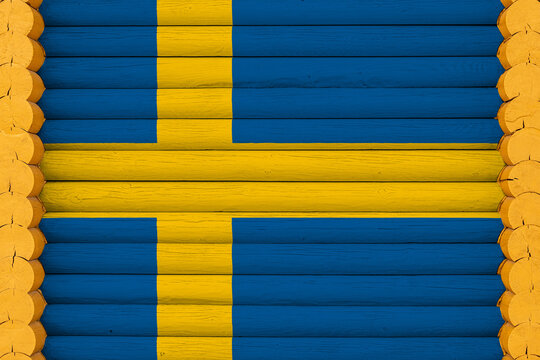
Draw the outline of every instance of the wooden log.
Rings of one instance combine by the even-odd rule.
[[[337,244],[239,244],[235,245],[221,244],[49,244],[40,259],[49,274],[140,274],[153,275],[157,274],[172,275],[182,274],[195,275],[243,275],[248,274],[271,275],[449,275],[455,274],[486,275],[494,274],[503,257],[497,244]]]
[[[502,133],[493,119],[463,119],[435,118],[423,119],[407,119],[210,119],[126,119],[54,120],[48,119],[39,135],[49,150],[198,150],[206,149],[241,150],[253,149],[268,150],[291,149],[295,150],[348,149],[384,149],[388,150],[421,149],[495,149],[501,137]]]
[[[504,352],[515,358],[526,355],[529,353],[536,354],[540,353],[540,326],[537,324],[521,324],[517,326],[514,326],[506,322],[501,329],[499,337],[500,337],[500,342]]]
[[[34,165],[40,162],[44,152],[44,148],[39,136],[17,129],[12,132],[0,132],[0,141],[3,145],[0,149],[0,162],[9,161],[16,159],[27,164],[31,164]]]
[[[46,304],[45,300],[40,291],[33,291],[29,293],[20,289],[8,289],[6,290],[0,291],[0,303],[2,306],[3,311],[0,317],[1,324],[2,323],[13,321],[20,323],[28,324],[39,320],[45,308]]]
[[[20,0],[10,0],[0,2],[0,28],[4,32],[12,32],[21,34],[35,40],[39,38],[43,32],[44,28],[44,22],[40,13],[28,4],[28,1]]]
[[[178,305],[97,305],[48,305],[42,319],[50,336],[104,336],[112,333],[118,336],[234,336],[274,337],[383,337],[472,336],[495,336],[503,322],[496,307],[409,307],[403,306],[391,307],[319,306],[244,306]]]
[[[40,103],[42,110],[50,117],[56,119],[150,119],[154,118],[167,119],[232,119],[261,119],[296,118],[301,119],[360,118],[487,118],[494,117],[500,104],[500,99],[495,88],[396,89],[346,89],[332,88],[310,89],[284,89],[208,89],[163,89],[153,90],[143,89],[111,90],[91,89],[78,90],[74,89],[47,90]]]
[[[0,360],[45,360],[45,358],[41,352],[33,354],[34,355],[28,356],[28,355],[21,353],[17,353],[12,352],[5,354],[2,356],[0,356]]]
[[[47,340],[44,355],[54,354],[56,360],[116,360],[124,356],[134,360],[143,360],[154,359],[157,351],[169,360],[202,360],[229,359],[233,356],[263,360],[294,360],[301,359],[326,360],[330,357],[336,360],[352,360],[361,358],[390,358],[396,360],[424,360],[433,359],[433,354],[437,353],[438,360],[455,360],[456,349],[460,349],[460,360],[485,360],[503,357],[496,337],[408,338],[264,338],[243,337],[237,338],[224,337],[220,338],[204,337],[119,337],[115,336],[97,337],[80,337],[74,336],[62,337],[50,336]],[[83,344],[95,343],[95,350],[89,353]]]
[[[497,23],[499,29],[505,38],[507,38],[519,32],[533,31],[540,32],[540,7],[537,0],[521,0],[513,2],[508,1],[507,7],[500,14]]]
[[[540,56],[540,34],[534,31],[528,31],[526,32],[519,32],[503,41],[498,50],[497,56],[505,69],[508,69],[519,64],[529,62],[537,64]]]
[[[531,128],[540,129],[540,104],[535,100],[524,96],[520,96],[502,104],[498,111],[497,116],[500,125],[505,134],[511,134],[514,132],[524,128]]]
[[[381,24],[388,25],[405,24],[409,25],[422,24],[458,24],[462,25],[477,24],[491,25],[503,7],[499,3],[487,0],[471,2],[462,0],[458,1],[440,1],[436,3],[425,0],[418,1],[408,6],[388,0],[383,0],[361,3],[351,0],[336,2],[321,0],[306,3],[296,0],[287,0],[275,1],[271,4],[238,0],[206,1],[152,0],[138,1],[136,8],[127,0],[116,1],[112,4],[104,0],[96,0],[86,5],[66,0],[58,0],[53,3],[45,3],[41,10],[50,26],[117,25],[233,25],[247,25],[331,25],[335,24],[352,25]]]
[[[44,271],[41,263],[37,260],[28,261],[19,257],[9,257],[0,259],[0,269],[2,270],[0,273],[0,291],[11,289],[16,289],[28,292],[37,290],[43,281],[44,277]]]
[[[537,258],[524,258],[515,262],[507,259],[501,265],[499,271],[503,282],[507,289],[511,291],[515,294],[528,293],[538,287],[540,283],[540,260]]]
[[[293,57],[252,58],[202,57],[117,58],[100,58],[84,57],[56,58],[48,58],[39,73],[50,89],[121,88],[180,88],[233,87],[238,88],[261,87],[405,87],[493,87],[502,70],[500,63],[495,57],[414,57],[399,58],[387,57],[313,57],[309,58]]]
[[[534,291],[521,293],[516,295],[510,291],[506,291],[501,297],[498,304],[500,308],[504,320],[515,326],[526,323],[540,323],[540,291],[536,290],[532,290]]]
[[[540,129],[534,128],[525,128],[508,135],[504,135],[499,144],[499,150],[506,164],[510,165],[514,165],[522,161],[529,160],[540,161],[540,150],[537,145],[540,140]]]
[[[540,66],[530,63],[521,63],[507,70],[500,78],[497,85],[501,98],[505,101],[513,99],[519,96],[530,98],[534,101],[540,100]],[[538,5],[538,9],[540,12],[540,5]],[[526,111],[531,109],[522,109]]]
[[[0,96],[5,97],[13,97],[33,102],[39,101],[45,89],[43,82],[38,74],[19,65],[15,64],[4,64],[0,66]]]
[[[36,41],[31,39],[23,34],[10,32],[7,32],[0,34],[0,64],[15,63],[33,71],[38,71],[43,64],[45,57],[45,52],[42,46]]]
[[[45,234],[49,243],[153,243],[228,244],[232,243],[289,244],[337,244],[366,243],[372,244],[437,243],[493,243],[503,229],[498,212],[482,213],[467,212],[441,213],[434,212],[424,213],[398,212],[391,213],[355,212],[296,212],[292,213],[258,212],[229,213],[225,212],[203,213],[126,213],[118,212],[54,213],[49,212],[41,222],[40,227]]]
[[[531,160],[525,160],[511,166],[507,166],[503,169],[498,178],[498,181],[503,191],[507,196],[516,197],[527,192],[533,192],[540,193],[540,162]]]
[[[49,211],[249,211],[409,211],[413,212],[432,211],[447,212],[467,210],[472,211],[494,211],[502,198],[502,193],[497,183],[435,183],[431,182],[419,183],[352,183],[264,182],[227,182],[223,183],[201,182],[101,182],[50,182],[45,185],[40,197]]]
[[[324,26],[317,27],[307,26],[246,26],[238,27],[233,30],[231,26],[171,26],[143,27],[49,27],[40,39],[49,56],[154,56],[332,56],[493,56],[495,48],[500,44],[502,37],[495,26]]]
[[[540,224],[540,220],[539,216],[540,212],[540,195],[536,193],[523,193],[515,198],[511,197],[506,197],[501,203],[499,207],[499,212],[502,221],[505,226],[513,229],[523,225],[535,225]]]
[[[0,99],[0,131],[11,133],[18,129],[33,133],[37,133],[41,128],[44,122],[44,115],[41,109],[38,105],[21,99],[5,97]]]
[[[6,354],[12,352],[21,353],[29,356],[42,350],[45,342],[46,334],[42,324],[36,321],[30,324],[25,324],[11,321],[0,324],[0,354]]]
[[[22,195],[10,193],[9,192],[0,194],[0,204],[3,204],[0,208],[0,224],[2,225],[13,224],[28,227],[37,227],[45,211],[43,205],[39,199],[35,197],[30,197],[28,198]]]
[[[47,151],[40,167],[45,173],[49,181],[67,180],[164,181],[182,180],[195,181],[382,181],[494,181],[503,164],[497,151],[420,151],[392,151],[379,151],[214,151],[210,152],[190,151]],[[516,173],[518,177],[522,174],[519,167]]]
[[[27,260],[33,260],[38,258],[42,252],[46,242],[43,233],[37,228],[28,228],[12,224],[0,226],[0,237],[2,240],[0,243],[0,258],[17,256]]]
[[[534,257],[540,257],[540,226],[534,225],[525,225],[513,229],[505,228],[501,234],[499,240],[500,245],[503,252],[506,257],[511,260],[516,261],[523,258]]]
[[[21,161],[16,160],[12,161],[6,160],[0,160],[0,168],[2,168],[2,173],[0,173],[0,193],[10,192],[29,197],[37,196],[41,191],[45,182],[44,176],[39,167],[35,165],[28,165]]]
[[[284,305],[307,306],[349,305],[362,306],[492,306],[504,289],[498,275],[426,275],[404,276],[306,276],[233,275],[137,275],[62,275],[48,274],[41,288],[50,304],[136,304],[233,305]]]

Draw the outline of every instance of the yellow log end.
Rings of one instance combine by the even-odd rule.
[[[26,292],[36,291],[42,283],[44,278],[44,270],[41,264],[38,260],[34,260],[28,261],[19,257],[9,257],[0,259],[0,291],[8,289],[19,289]]]
[[[530,354],[540,354],[540,324],[522,324],[514,326],[506,322],[502,327],[499,334],[499,338],[501,346],[504,352],[514,358],[516,358]]]
[[[9,224],[0,227],[0,258],[17,256],[27,260],[33,260],[38,258],[41,254],[46,243],[45,237],[39,228],[28,228],[18,225]]]
[[[536,193],[524,193],[516,197],[505,197],[499,206],[499,213],[502,221],[505,226],[514,229],[524,225],[540,225],[540,195]]]
[[[16,353],[13,352],[0,356],[0,360],[46,360],[44,356],[41,352],[33,354],[34,355],[29,356],[25,354],[21,353]]]
[[[45,330],[40,322],[34,322],[30,324],[26,324],[11,321],[0,324],[0,353],[5,354],[11,352],[21,353],[30,356],[42,350],[45,342],[46,334]]]
[[[525,31],[530,30],[540,32],[540,3],[536,0],[519,0],[508,4],[506,9],[501,12],[498,21],[498,27],[502,35],[507,38],[521,31]]]
[[[499,238],[499,243],[503,252],[505,257],[513,261],[516,261],[523,258],[532,257],[536,257],[540,258],[540,226],[534,225],[524,225],[515,229],[505,228]]]
[[[42,46],[36,41],[22,34],[9,32],[7,33],[0,34],[0,64],[9,63],[15,63],[33,71],[38,71],[43,64],[45,57],[45,52]]]
[[[22,34],[33,39],[38,39],[44,31],[44,22],[42,17],[38,11],[31,6],[26,1],[20,0],[0,1],[0,28],[2,32],[6,31]]]
[[[29,293],[19,289],[8,289],[0,292],[0,307],[2,310],[0,313],[0,323],[12,320],[19,323],[29,324],[40,319],[46,305],[46,301],[40,291],[33,291]]]
[[[7,132],[5,133],[17,132],[17,130],[23,130],[32,133],[37,133],[41,128],[45,119],[41,108],[36,104],[25,100],[21,98],[15,98],[5,97],[0,99],[0,131]]]
[[[515,359],[511,357],[511,356],[507,354],[501,359],[504,360],[540,360],[540,356],[532,355],[524,355],[519,357]],[[0,360],[4,360],[2,359],[0,358]]]
[[[540,193],[540,162],[532,160],[526,160],[511,166],[506,166],[499,175],[498,182],[506,196],[515,197],[526,192],[535,192]]]
[[[35,197],[26,197],[18,194],[8,193],[2,193],[0,196],[0,225],[13,224],[24,226],[29,228],[33,227],[37,227],[42,217],[45,212],[45,208],[39,199]]]
[[[3,144],[0,148],[0,161],[7,161],[16,159],[25,163],[34,165],[39,163],[43,157],[44,149],[43,144],[38,136],[22,130],[15,130],[9,133],[5,132],[0,132],[0,144]]]
[[[0,97],[12,97],[34,102],[38,102],[44,92],[45,88],[42,80],[38,74],[19,65],[15,64],[4,64],[0,66]]]
[[[540,323],[540,291],[536,290],[528,293],[515,294],[510,291],[506,291],[501,297],[498,305],[500,309],[503,319],[513,325],[516,326],[523,323]]]
[[[540,103],[529,97],[522,97],[520,96],[502,104],[498,110],[497,117],[500,126],[505,134],[510,134],[523,128],[535,128],[540,129]]]
[[[501,2],[504,6],[505,8],[509,6],[516,1],[518,0],[501,0]]]
[[[9,192],[16,193],[28,197],[39,195],[45,183],[44,175],[38,166],[34,165],[29,165],[17,160],[0,160],[0,193]]]
[[[538,64],[540,59],[540,33],[533,31],[528,31],[524,32],[519,32],[516,34],[503,41],[498,50],[497,56],[505,69],[508,69],[519,64],[529,62]]]
[[[504,260],[500,267],[499,272],[504,285],[509,290],[515,294],[519,294],[532,292],[535,288],[538,289],[540,285],[540,259],[536,258],[524,258],[515,262],[510,260]]]
[[[531,160],[540,161],[540,141],[540,129],[532,128],[525,128],[508,135],[504,135],[499,142],[498,149],[505,163],[509,165],[514,165],[522,161]]]
[[[508,101],[519,96],[524,96],[530,98],[534,101],[538,102],[540,99],[540,66],[529,63],[522,63],[512,67],[504,72],[499,79],[497,86],[500,96],[504,101]]]

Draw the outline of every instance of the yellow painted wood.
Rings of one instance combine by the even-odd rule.
[[[232,360],[232,337],[167,337],[159,336],[156,341],[157,353],[157,360]]]
[[[536,258],[523,258],[517,261],[504,260],[500,267],[499,271],[502,281],[506,288],[506,289],[511,291],[515,294],[528,293],[540,287],[540,259]]]
[[[181,88],[204,88],[208,87],[229,88],[233,86],[232,75],[232,57],[211,57],[207,58],[201,57],[192,58],[188,57],[158,57],[156,67],[158,88],[162,89]]]
[[[540,147],[536,145],[540,144],[540,129],[532,128],[524,128],[510,135],[503,136],[499,144],[499,150],[505,163],[509,165],[514,165],[522,161],[531,160],[540,161]]]
[[[160,275],[156,277],[157,296],[158,304],[193,304],[216,305],[232,305],[233,298],[232,291],[232,275]]]
[[[504,164],[497,151],[414,150],[389,151],[369,151],[170,151],[46,151],[41,167],[48,180],[120,180],[124,181],[189,180],[227,181],[233,180],[262,181],[495,181]]]
[[[42,350],[45,342],[46,334],[45,330],[40,322],[33,322],[29,325],[19,322],[10,321],[0,324],[0,354],[5,354],[13,351],[25,354],[29,356]]]
[[[0,28],[3,32],[5,31],[18,33],[27,36],[32,39],[38,39],[41,35],[44,29],[44,22],[42,17],[39,12],[28,4],[27,1],[19,0],[9,0],[0,2]]]
[[[404,211],[417,212],[494,211],[502,198],[501,190],[496,182],[478,183],[435,183],[431,182],[419,183],[347,183],[329,182],[325,183],[301,182],[170,182],[48,182],[41,194],[41,199],[49,211],[196,211],[372,211],[377,212],[388,211],[399,212]]]
[[[20,289],[7,289],[9,290],[0,291],[0,307],[2,310],[0,313],[0,323],[4,323],[10,321],[15,321],[25,324],[29,324],[35,321],[39,320],[44,310],[46,303],[42,294],[38,291],[33,291],[29,293]]]
[[[158,336],[233,336],[232,319],[232,306],[226,305],[157,305],[156,312]]]
[[[156,95],[156,102],[158,118],[232,118],[232,88],[218,88],[216,89],[158,89]]]
[[[219,274],[227,275],[232,273],[232,244],[184,244],[180,246],[176,244],[162,243],[158,243],[156,251],[157,265],[157,273],[160,274],[200,274],[204,275]]]
[[[538,64],[540,59],[540,33],[533,31],[521,31],[506,39],[499,47],[497,55],[501,63],[506,70],[521,63],[529,62]]]
[[[509,323],[505,323],[502,327],[499,334],[500,342],[502,348],[505,353],[507,353],[516,359],[529,353],[534,354],[540,354],[540,324],[534,323],[521,324],[517,326],[514,326]]]
[[[505,226],[514,229],[523,225],[530,225],[528,224],[536,225],[540,224],[540,195],[536,193],[523,193],[514,198],[515,197],[505,197],[499,207],[499,213],[502,221]]]
[[[500,96],[505,102],[520,96],[527,97],[537,101],[540,100],[540,66],[530,63],[521,63],[507,70],[499,79],[497,86]],[[538,1],[538,8],[540,11],[540,4]]]
[[[23,34],[11,32],[6,32],[1,34],[0,35],[0,64],[11,63],[15,63],[24,66],[24,67],[33,71],[38,71],[43,64],[45,59],[45,52],[42,46],[36,41],[31,39]]]
[[[37,104],[18,98],[5,97],[0,99],[0,131],[8,133],[12,133],[18,130],[23,130],[32,133],[37,133],[43,124],[44,120],[44,114]]]
[[[158,25],[204,25],[208,24],[223,25],[232,25],[232,0],[157,0],[156,5]]]
[[[507,38],[516,33],[522,31],[533,31],[540,32],[540,3],[536,0],[520,0],[509,4],[507,8],[501,12],[498,21],[498,27],[503,36]],[[503,3],[508,3],[508,0],[503,0]]]
[[[34,260],[28,261],[20,257],[9,257],[0,259],[0,292],[9,289],[18,289],[27,292],[34,291],[38,289],[43,281],[44,277],[44,270],[41,264],[38,260]]]
[[[37,228],[28,228],[12,224],[7,224],[0,227],[0,258],[17,256],[27,260],[33,260],[38,258],[41,254],[44,248],[46,241],[42,232]]]
[[[501,187],[507,196],[514,196],[514,197],[526,192],[533,192],[540,193],[540,162],[531,160],[524,160],[512,166],[506,166],[500,174],[498,180]]]
[[[498,121],[501,128],[505,134],[511,134],[516,131],[525,128],[531,128],[540,129],[540,102],[532,98],[524,96],[520,96],[502,104],[498,111],[497,116]]]
[[[2,64],[0,67],[0,96],[3,97],[7,96],[27,100],[35,103],[40,99],[45,89],[43,82],[38,74],[18,64]]]
[[[515,326],[524,323],[530,322],[540,324],[540,291],[536,290],[519,294],[515,294],[510,291],[507,291],[502,295],[498,305],[499,306],[504,320]]]
[[[232,26],[157,26],[157,56],[229,56],[233,56],[232,39]]]

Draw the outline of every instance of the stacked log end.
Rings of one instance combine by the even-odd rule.
[[[500,205],[499,210],[505,228],[498,239],[506,259],[500,266],[499,271],[506,289],[499,301],[499,306],[505,322],[499,333],[500,343],[505,355],[504,360],[521,359],[537,359],[540,355],[540,2],[536,0],[504,0],[505,8],[499,17],[498,26],[505,39],[499,49],[498,56],[506,71],[501,77],[498,83],[499,93],[504,102],[498,113],[498,120],[505,134],[499,144],[499,149],[506,165],[499,177],[499,182],[506,196]]]
[[[43,19],[38,11],[41,0],[2,0],[0,4],[0,310],[0,360],[45,359],[41,353],[46,337],[46,333],[40,321],[46,302],[39,289],[44,277],[44,270],[38,259],[45,245],[45,237],[38,227],[45,210],[38,197],[45,181],[39,166],[44,150],[43,144],[37,134],[45,118],[37,103],[45,89],[43,83],[37,72],[43,63],[45,54],[38,40],[44,29]]]

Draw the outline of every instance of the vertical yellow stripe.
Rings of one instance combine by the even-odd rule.
[[[232,26],[157,26],[157,56],[233,56],[232,39]]]
[[[156,280],[158,304],[182,304],[227,305],[232,305],[232,275],[157,275]]]
[[[232,57],[196,57],[192,58],[186,57],[158,57],[156,67],[158,88],[162,89],[173,88],[204,88],[208,87],[229,88],[233,86],[232,75]]]
[[[158,217],[157,224],[157,234],[158,242],[163,243],[198,243],[221,244],[232,244],[233,240],[232,225],[232,217],[218,216],[204,216],[196,214],[184,215],[180,219],[168,220],[163,220]]]
[[[158,337],[156,342],[157,352],[157,360],[232,360],[232,337]]]
[[[182,245],[166,243],[158,243],[156,251],[158,274],[191,274],[195,275],[200,274],[232,275],[232,244],[182,244]]]
[[[202,118],[217,119],[228,119],[232,118],[232,88],[213,88],[211,89],[158,89],[156,94],[157,110],[158,119],[198,119]]]
[[[233,336],[232,319],[232,305],[157,305],[156,313],[158,332],[158,336]]]
[[[156,0],[156,6],[158,25],[233,25],[232,8],[232,0]]]

